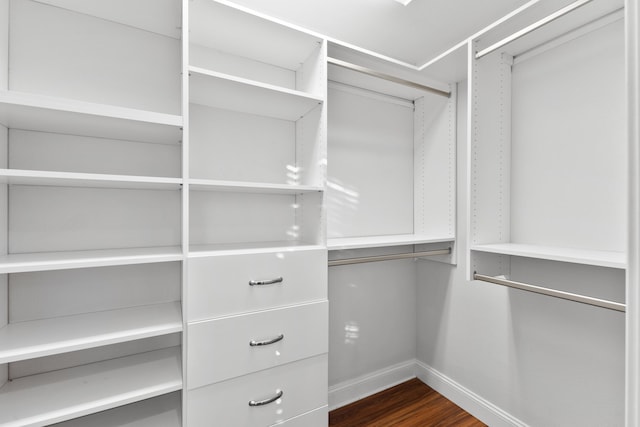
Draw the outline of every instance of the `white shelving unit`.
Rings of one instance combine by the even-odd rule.
[[[505,44],[500,41],[517,29],[547,21],[545,17],[562,8],[550,3],[541,4],[483,35],[473,46],[471,95],[475,100],[471,129],[471,181],[469,273],[507,276],[514,280],[533,262],[545,261],[549,271],[571,269],[576,273],[591,267],[618,269],[626,269],[626,162],[624,64],[624,25],[623,2],[614,0],[597,0],[583,4],[572,3],[565,14]],[[622,283],[608,283],[601,291],[607,293],[606,287],[622,288]],[[558,273],[558,285],[562,288],[563,276]],[[601,83],[603,79],[609,83],[605,89]]]
[[[186,262],[187,299],[185,309],[187,336],[186,386],[183,394],[184,424],[201,425],[207,419],[227,417],[227,405],[203,405],[210,393],[242,379],[251,385],[242,392],[248,401],[253,399],[251,388],[264,389],[266,378],[290,390],[284,401],[293,402],[295,389],[280,372],[298,366],[301,359],[327,354],[327,306],[324,204],[326,153],[326,40],[225,1],[196,0],[188,2],[188,128],[188,231],[189,249]],[[279,404],[257,408],[247,407],[248,412],[238,411],[226,423],[244,425],[245,416],[263,423],[275,424],[316,410],[315,423],[326,422],[326,397],[309,399],[278,414]],[[279,324],[298,324],[300,314],[311,302],[317,308],[315,315],[305,315],[316,341],[287,332],[285,337],[265,345],[268,354],[287,354],[291,356],[265,359],[266,353],[240,342],[233,330],[246,329],[247,336],[278,335]],[[212,298],[223,298],[228,309],[222,315]],[[319,396],[328,394],[324,386],[305,394]],[[302,279],[300,267],[316,273]],[[204,365],[203,360],[220,360],[213,366]],[[269,315],[278,307],[278,322]],[[213,335],[221,345],[209,346]],[[306,367],[299,376],[312,375]],[[238,404],[237,398],[228,404]]]
[[[328,217],[328,247],[332,250],[357,249],[438,243],[453,243],[455,239],[456,151],[456,88],[441,85],[444,92],[451,92],[449,98],[408,85],[365,74],[332,64],[329,69],[329,156],[327,203]],[[335,54],[346,57],[345,48],[333,49]]]
[[[58,0],[31,1],[1,0],[0,15],[7,22],[0,35],[8,48],[0,50],[0,226],[0,387],[1,425],[44,426],[110,409],[117,419],[120,406],[147,399],[155,406],[154,398],[182,389],[182,372],[180,337],[183,327],[181,308],[181,272],[184,255],[181,245],[182,131],[181,97],[180,0],[117,2]],[[131,13],[138,8],[155,10],[153,15]]]

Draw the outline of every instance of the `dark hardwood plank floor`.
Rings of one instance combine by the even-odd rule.
[[[416,378],[353,403],[329,412],[329,427],[336,427],[436,427],[454,426],[459,427],[487,427],[481,422]]]

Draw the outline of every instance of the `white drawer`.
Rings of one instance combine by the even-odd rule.
[[[313,411],[273,425],[273,427],[327,427],[329,422],[328,417],[328,406],[324,406]]]
[[[327,405],[328,383],[328,368],[326,354],[218,383],[187,392],[187,418],[189,427],[231,426],[236,427],[255,427],[270,426]],[[250,401],[265,400],[276,396],[282,391],[282,398],[261,406],[249,406]]]
[[[187,354],[188,361],[187,378],[188,389],[192,389],[238,376],[292,362],[301,359],[328,352],[328,302],[319,302],[200,322],[188,325]],[[259,345],[255,344],[280,338],[284,338],[271,344]],[[249,345],[252,340],[254,345]]]
[[[327,299],[327,251],[323,249],[309,249],[307,250],[277,251],[266,253],[196,257],[188,259],[188,272],[187,313],[188,321],[200,320],[282,306],[291,305],[316,300]],[[249,281],[266,281],[282,277],[282,282],[269,285],[250,285]]]

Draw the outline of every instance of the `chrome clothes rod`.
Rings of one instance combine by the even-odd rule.
[[[561,17],[586,4],[593,0],[579,0],[534,23],[488,47],[476,53],[475,58],[479,59],[489,54],[511,42],[518,39],[531,32]]]
[[[406,253],[374,256],[351,258],[327,261],[329,267],[335,266],[382,261],[412,258],[417,258],[438,255],[446,255],[451,254],[451,247],[446,249],[433,250],[427,251]]]
[[[626,305],[621,303],[591,297],[552,289],[542,287],[495,277],[478,274],[474,272],[473,279],[531,292],[581,303],[622,312],[626,312]]]
[[[403,85],[407,86],[446,97],[450,97],[450,92],[440,90],[424,85],[403,79],[386,74],[364,67],[334,58],[328,57],[327,59],[328,63],[344,68],[371,76],[379,78]]]

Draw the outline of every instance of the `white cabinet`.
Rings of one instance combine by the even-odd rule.
[[[326,158],[326,42],[318,37],[220,1],[196,0],[188,2],[188,101],[188,177],[184,184],[188,191],[189,247],[186,274],[187,361],[184,409],[188,426],[209,425],[212,418],[222,425],[269,425],[307,416],[308,425],[326,425],[328,328],[324,197]],[[257,405],[248,403],[253,400],[264,401]]]

